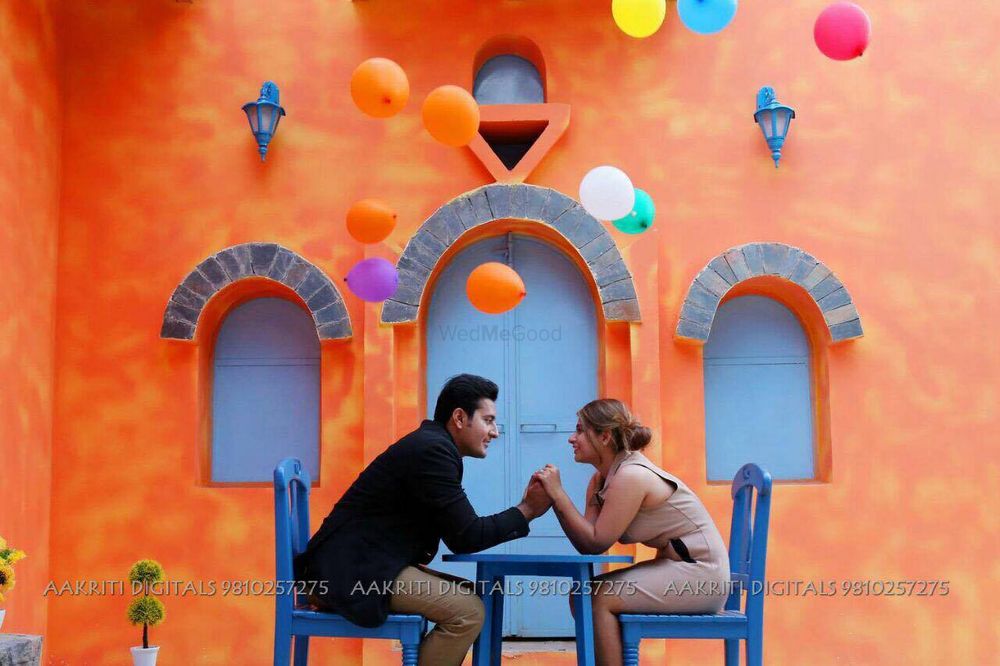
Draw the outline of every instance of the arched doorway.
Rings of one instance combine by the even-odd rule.
[[[503,435],[484,460],[465,458],[463,484],[474,507],[481,514],[492,514],[519,502],[531,473],[548,462],[557,465],[568,493],[581,509],[592,467],[574,463],[568,437],[575,428],[577,408],[598,396],[597,314],[592,294],[580,270],[562,252],[543,242],[525,235],[509,234],[483,239],[460,252],[440,274],[430,298],[426,320],[427,415],[432,414],[438,391],[449,376],[467,371],[493,379],[501,387],[497,408]],[[573,636],[573,626],[564,595],[530,594],[529,578],[509,582],[510,587],[520,585],[524,593],[509,596],[505,605],[504,635],[527,637]],[[519,272],[527,287],[527,296],[517,308],[502,315],[486,315],[473,308],[464,292],[469,272],[486,261],[506,262]],[[497,546],[494,552],[575,553],[552,511],[532,523],[529,537]],[[440,555],[430,566],[474,579],[474,570],[467,566],[441,564]]]

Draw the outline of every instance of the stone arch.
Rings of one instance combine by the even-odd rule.
[[[801,287],[819,308],[834,343],[862,337],[863,331],[859,314],[847,289],[828,267],[807,252],[795,247],[779,243],[750,243],[729,249],[711,260],[696,276],[689,288],[683,304],[674,337],[702,344],[707,341],[716,312],[722,299],[731,288],[742,282],[756,277],[769,276],[782,278]]]
[[[178,285],[171,296],[164,313],[160,338],[183,340],[193,339],[202,310],[208,301],[223,288],[242,279],[253,277],[264,277],[284,285],[301,297],[311,314],[320,340],[342,339],[352,337],[352,327],[342,296],[334,283],[318,268],[294,252],[274,243],[253,242],[232,246],[223,250],[199,263]]]
[[[640,321],[640,311],[632,277],[613,239],[601,223],[591,216],[574,200],[552,189],[522,184],[491,184],[461,195],[442,206],[423,223],[407,244],[398,262],[399,286],[392,299],[385,301],[381,315],[382,323],[396,324],[416,322],[425,286],[439,259],[458,238],[471,229],[497,220],[513,218],[538,222],[550,226],[563,236],[579,253],[597,286],[605,318],[609,321]]]

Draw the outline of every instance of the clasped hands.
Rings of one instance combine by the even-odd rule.
[[[553,465],[549,464],[533,474],[527,486],[521,503],[530,513],[529,520],[544,514],[563,491],[558,468]]]

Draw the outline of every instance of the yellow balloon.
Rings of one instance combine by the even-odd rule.
[[[615,22],[622,31],[635,38],[643,38],[654,34],[662,25],[666,10],[666,0],[612,0],[612,11]]]

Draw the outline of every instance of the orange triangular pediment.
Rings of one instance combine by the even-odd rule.
[[[568,127],[571,107],[567,104],[542,103],[538,104],[508,104],[484,105],[480,107],[480,130],[468,147],[498,183],[523,183],[549,152]]]

